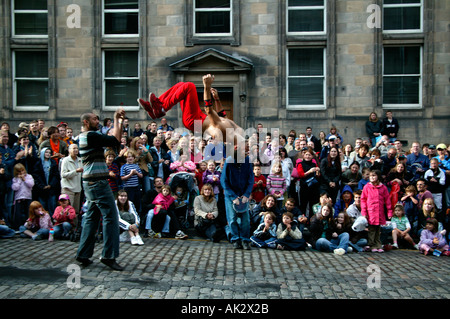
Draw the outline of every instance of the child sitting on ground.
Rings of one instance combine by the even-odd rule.
[[[68,194],[61,194],[59,197],[59,201],[60,205],[55,210],[53,216],[53,220],[55,221],[54,228],[54,234],[55,238],[69,239],[69,235],[71,230],[76,224],[76,220],[77,216],[74,208],[70,204],[70,200]]]
[[[277,227],[275,223],[275,214],[271,212],[264,213],[264,221],[257,228],[254,232],[250,239],[253,245],[261,248],[265,248],[267,247],[272,248],[276,248],[277,234]]]
[[[442,255],[450,256],[450,252],[448,251],[449,247],[444,237],[438,229],[438,221],[434,218],[429,218],[426,222],[426,227],[421,233],[419,245],[419,251],[425,255],[434,254],[432,255],[438,256]]]
[[[29,217],[26,221],[25,224],[19,227],[19,230],[21,234],[21,237],[29,237],[35,240],[39,240],[43,239],[48,238],[50,229],[52,229],[53,225],[49,213],[45,211],[41,203],[37,201],[32,201],[29,207]]]
[[[285,212],[282,217],[282,223],[279,224],[276,232],[277,236],[277,249],[282,250],[305,250],[306,246],[306,241],[302,238],[302,234],[293,218],[293,214],[289,212]]]
[[[402,238],[406,241],[416,249],[418,249],[418,245],[414,243],[414,242],[409,233],[411,229],[411,225],[408,219],[405,215],[404,206],[400,203],[394,207],[394,215],[391,220],[391,224],[393,229],[392,232],[393,245],[391,246],[394,248],[399,248],[398,246],[397,239],[398,237]]]
[[[171,190],[169,185],[163,185],[161,189],[161,193],[158,194],[153,201],[152,204],[155,205],[155,208],[150,210],[147,215],[146,228],[148,231],[148,237],[161,238],[161,233],[156,233],[152,230],[151,226],[153,218],[156,215],[163,209],[167,211],[172,204],[176,200],[171,194]],[[166,219],[164,226],[162,230],[163,233],[169,233],[170,218],[167,214]]]

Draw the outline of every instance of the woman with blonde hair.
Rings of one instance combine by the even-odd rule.
[[[222,232],[218,230],[219,226],[217,220],[219,213],[216,200],[214,194],[212,185],[207,183],[203,185],[199,195],[195,198],[193,203],[194,211],[195,215],[194,226],[196,230],[200,236],[205,237],[214,242],[220,241],[221,236]]]

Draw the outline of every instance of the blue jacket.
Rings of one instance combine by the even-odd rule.
[[[245,196],[248,198],[250,197],[253,186],[254,181],[253,164],[251,164],[248,157],[245,158],[245,163],[232,163],[232,159],[230,156],[225,162],[222,172],[221,177],[221,184],[224,191],[225,196],[230,196],[233,200],[238,197]]]
[[[335,211],[334,212],[334,216],[332,217],[336,218],[340,212],[346,211],[347,208],[354,202],[353,197],[353,193],[352,189],[349,185],[345,185],[342,190],[341,193],[341,198],[337,200],[334,206]],[[342,198],[342,194],[347,191],[350,192],[352,194],[352,198],[350,202],[348,203],[348,207]]]

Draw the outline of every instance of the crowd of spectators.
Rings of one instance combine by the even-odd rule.
[[[253,247],[300,250],[310,248],[342,254],[365,251],[380,252],[399,247],[417,249],[426,254],[447,254],[450,201],[450,146],[440,141],[403,141],[399,139],[399,122],[388,110],[382,120],[372,111],[361,137],[351,141],[334,126],[327,132],[321,131],[315,136],[311,127],[283,132],[258,125],[253,135],[247,136],[245,151],[251,165],[253,187],[249,198],[250,242]],[[185,130],[174,130],[164,117],[159,124],[152,120],[146,127],[136,122],[132,130],[126,118],[120,149],[105,149],[105,162],[110,172],[109,184],[116,197],[120,216],[121,240],[142,246],[141,236],[186,238],[189,228],[214,242],[232,239],[227,216],[231,206],[225,203],[226,147],[212,138],[204,140]],[[78,141],[68,123],[61,122],[55,126],[45,126],[45,121],[40,119],[13,128],[6,122],[2,123],[0,134],[0,239],[18,235],[36,240],[48,237],[51,229],[55,237],[65,239],[82,226],[84,196],[82,186],[83,165],[79,156]],[[114,130],[111,119],[105,118],[98,129],[105,135]],[[171,184],[181,174],[194,183]]]

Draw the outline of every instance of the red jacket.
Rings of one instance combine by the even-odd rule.
[[[55,219],[55,226],[62,224],[64,222],[68,222],[73,225],[74,223],[74,219],[76,218],[76,214],[75,209],[71,206],[69,205],[63,210],[62,206],[58,206],[55,210],[53,216],[54,221]]]

